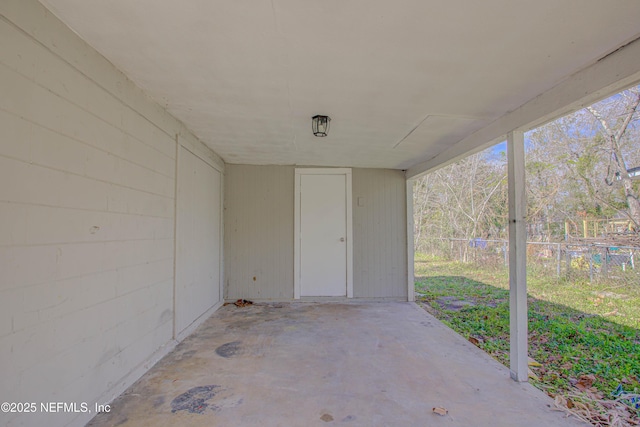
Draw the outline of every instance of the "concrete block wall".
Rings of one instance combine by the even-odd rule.
[[[121,392],[174,345],[174,289],[176,174],[176,155],[179,143],[223,172],[224,163],[203,145],[178,122],[35,0],[3,0],[0,4],[0,242],[0,402],[67,402],[105,403]],[[96,413],[80,412],[49,414],[39,412],[34,414],[0,413],[0,425],[51,426],[82,425]],[[183,318],[195,319],[202,313],[190,313]]]

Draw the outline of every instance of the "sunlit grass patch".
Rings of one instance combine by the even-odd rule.
[[[613,399],[611,394],[620,384],[627,392],[640,393],[640,332],[637,327],[640,308],[640,292],[631,286],[613,287],[609,284],[592,284],[541,277],[528,277],[529,291],[529,355],[541,365],[531,368],[536,377],[531,382],[553,395],[575,391],[587,383],[589,392],[602,399]],[[446,324],[505,365],[509,365],[509,332],[508,277],[505,271],[498,271],[421,255],[417,256],[416,263],[416,284],[417,300],[423,303],[425,308]]]

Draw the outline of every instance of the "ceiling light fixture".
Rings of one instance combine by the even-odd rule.
[[[313,134],[317,137],[326,137],[328,133],[329,129],[330,121],[331,121],[330,117],[322,115],[317,115],[312,117],[312,126]]]

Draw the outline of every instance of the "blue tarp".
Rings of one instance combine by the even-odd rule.
[[[475,248],[486,249],[487,245],[487,241],[485,239],[479,238],[474,238],[469,241],[469,246],[473,248]]]

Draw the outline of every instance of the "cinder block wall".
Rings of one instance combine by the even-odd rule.
[[[174,331],[174,237],[176,193],[176,140],[222,174],[224,163],[194,138],[185,128],[35,0],[3,0],[0,4],[0,210],[0,401],[106,403],[128,386],[172,346]],[[95,413],[29,414],[0,414],[0,425],[52,426],[83,425]],[[209,292],[209,304],[182,315],[180,329],[185,328],[220,299]],[[184,280],[191,299],[202,300],[198,294],[209,284]],[[208,173],[209,181],[221,180]],[[215,244],[204,248],[216,252]],[[215,206],[215,196],[206,206]]]

